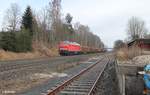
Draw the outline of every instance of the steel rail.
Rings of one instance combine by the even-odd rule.
[[[73,81],[77,79],[82,75],[93,67],[100,62],[100,61],[104,58],[100,59],[93,64],[84,69],[77,74],[66,81],[64,82],[59,86],[58,86],[54,89],[47,93],[49,94],[46,95],[57,95],[57,93],[58,93],[62,90],[67,86],[71,84]]]
[[[96,86],[101,76],[105,69],[107,65],[110,61],[110,59],[106,56],[108,58],[108,62],[107,62],[102,70],[102,73],[101,71],[95,82],[88,94],[89,95],[95,95]]]

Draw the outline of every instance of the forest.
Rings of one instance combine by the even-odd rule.
[[[104,46],[103,42],[101,41],[100,37],[92,33],[92,32],[88,25],[84,25],[79,22],[74,23],[72,22],[73,18],[74,17],[70,14],[72,13],[63,14],[61,10],[61,0],[52,0],[44,8],[37,12],[33,11],[32,6],[27,6],[25,10],[22,15],[19,7],[20,6],[15,3],[11,4],[9,8],[6,11],[6,13],[4,17],[2,27],[3,27],[1,32],[0,33],[0,48],[6,51],[19,52],[28,52],[32,51],[38,48],[39,50],[41,45],[50,49],[53,48],[57,48],[59,42],[62,41],[66,41],[64,40],[76,42],[84,46],[92,47],[97,48],[103,48]]]

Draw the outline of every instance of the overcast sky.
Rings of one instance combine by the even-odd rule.
[[[146,26],[150,31],[150,0],[62,0],[62,14],[69,13],[73,16],[73,22],[79,22],[82,24],[88,25],[91,29],[91,31],[95,34],[97,34],[108,47],[113,47],[113,44],[115,40],[119,39],[124,40],[126,37],[126,30],[128,19],[132,17],[132,16],[136,16],[144,20],[146,24]],[[27,5],[33,6],[32,7],[32,9],[37,11],[44,7],[46,5],[47,5],[50,0],[1,0],[0,7],[0,25],[2,24],[3,18],[4,15],[6,10],[10,5],[10,4],[15,2],[16,3],[19,5],[22,11],[23,12]]]

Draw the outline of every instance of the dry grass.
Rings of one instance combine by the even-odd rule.
[[[2,50],[0,50],[0,60],[11,60],[24,59],[30,59],[35,58],[44,57],[44,55],[39,52],[35,51],[37,52],[33,52],[21,53],[16,53]]]
[[[72,68],[78,65],[79,65],[78,61],[77,63],[64,64],[59,65],[56,67],[56,71],[60,73],[61,73],[65,70],[70,69],[68,68]]]
[[[21,53],[17,53],[8,51],[0,50],[0,60],[2,61],[6,60],[10,60],[25,59],[30,59],[34,58],[47,57],[58,56],[58,52],[57,48],[49,48],[42,44],[33,44],[33,51],[31,52]]]
[[[126,61],[131,59],[142,54],[142,52],[140,48],[136,47],[131,47],[133,48],[122,48],[118,50],[116,55],[118,60],[121,61]]]
[[[58,56],[59,54],[58,55],[58,51],[57,47],[50,48],[48,45],[44,45],[44,44],[39,42],[37,43],[36,44],[34,41],[33,46],[34,51],[37,51],[43,54],[44,55],[51,57],[52,56]]]
[[[123,49],[118,50],[116,54],[118,60],[127,60],[128,58],[128,50],[125,48],[121,48]]]

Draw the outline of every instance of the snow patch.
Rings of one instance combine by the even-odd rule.
[[[49,74],[41,73],[36,73],[35,72],[34,77],[43,78],[52,78],[53,76]]]
[[[56,72],[52,73],[53,76],[60,77],[64,77],[69,76],[65,73],[57,73]]]
[[[29,78],[34,79],[38,79],[47,78],[60,77],[64,77],[69,76],[65,73],[59,73],[55,72],[50,74],[42,73],[36,73],[34,74]]]
[[[6,90],[1,92],[4,94],[15,94],[16,92],[17,91]]]
[[[136,64],[141,63],[150,64],[150,55],[141,55],[143,56],[138,56],[133,58],[132,61]]]

